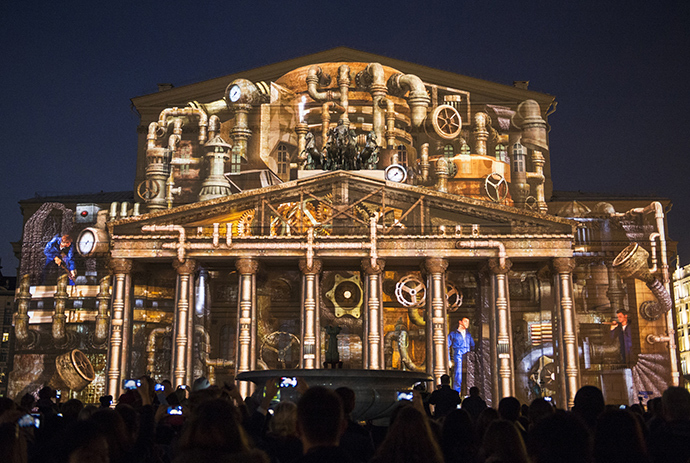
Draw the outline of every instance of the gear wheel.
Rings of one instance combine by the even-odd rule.
[[[423,281],[421,281],[416,275],[408,275],[398,280],[400,281],[396,284],[395,293],[397,301],[402,305],[406,307],[422,307],[426,301],[426,288]]]

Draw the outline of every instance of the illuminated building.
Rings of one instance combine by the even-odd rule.
[[[673,325],[668,313],[668,261],[675,251],[664,226],[668,199],[580,196],[553,190],[548,118],[554,109],[555,97],[529,90],[523,81],[511,87],[344,48],[340,48],[220,78],[132,99],[141,117],[134,188],[137,204],[86,199],[72,209],[58,200],[26,217],[15,329],[18,341],[11,390],[15,394],[52,377],[54,357],[78,350],[83,371],[63,358],[58,375],[76,374],[75,388],[118,395],[122,378],[146,374],[186,385],[203,374],[219,384],[249,370],[291,368],[320,369],[325,359],[327,326],[339,326],[338,345],[343,369],[405,369],[429,372],[436,382],[450,368],[445,336],[461,317],[469,317],[477,349],[467,356],[464,388],[476,384],[491,404],[510,394],[527,403],[537,396],[554,396],[561,407],[569,405],[582,384],[601,386],[610,402],[629,402],[652,395],[679,381],[675,343],[662,341]],[[41,284],[42,248],[53,235],[69,232],[78,237],[77,285],[62,279]],[[627,309],[634,341],[623,362],[617,341],[609,339],[616,309]],[[639,263],[644,248],[650,251],[649,270]]]
[[[690,373],[689,369],[690,363],[690,265],[683,267],[677,267],[673,274],[674,306],[676,311],[677,333],[677,338],[680,361],[681,374],[687,379]]]

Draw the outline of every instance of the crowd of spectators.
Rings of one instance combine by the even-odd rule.
[[[309,387],[301,380],[297,380],[298,403],[278,399],[280,388],[277,380],[268,380],[262,396],[243,399],[234,385],[216,386],[201,377],[190,389],[175,389],[166,381],[156,391],[152,379],[143,376],[138,387],[127,391],[112,405],[113,397],[102,397],[99,405],[85,405],[74,398],[61,403],[54,390],[46,386],[35,395],[29,393],[16,402],[8,398],[0,398],[0,461],[11,463],[181,463],[214,462],[261,463],[417,463],[624,463],[690,462],[690,393],[684,388],[672,387],[647,403],[647,409],[637,404],[631,407],[606,405],[600,389],[586,385],[577,392],[571,411],[560,409],[543,397],[523,405],[514,397],[502,398],[494,408],[488,407],[475,387],[463,401],[448,393],[447,378],[443,378],[438,393],[425,395],[415,390],[412,400],[399,402],[384,430],[369,423],[355,422],[350,415],[356,404],[354,392],[348,388]]]

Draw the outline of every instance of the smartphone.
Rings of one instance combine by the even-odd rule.
[[[182,406],[178,406],[169,406],[167,409],[167,414],[170,415],[181,415],[183,414],[182,410]]]
[[[164,391],[164,385],[159,383],[157,383],[154,387],[154,391],[159,392]]]
[[[61,392],[60,390],[56,390],[55,393],[57,399],[60,399],[61,397]]]
[[[188,388],[187,385],[181,385],[180,384],[179,389],[186,390]]]
[[[621,405],[620,404],[619,409],[623,410],[627,409],[627,406],[625,405]]]
[[[552,397],[548,396],[547,396],[543,398],[545,399],[544,400],[548,402],[552,402]]]
[[[413,399],[413,392],[411,391],[398,391],[397,394],[397,400],[400,401],[412,401]]]
[[[40,424],[40,419],[35,417],[30,414],[25,414],[17,421],[17,425],[20,427],[33,427],[38,428]]]
[[[279,386],[281,388],[287,388],[296,387],[297,385],[297,378],[295,377],[281,377],[280,383]]]
[[[126,379],[124,380],[123,381],[123,388],[127,390],[132,390],[137,388],[141,386],[141,381],[137,379]]]

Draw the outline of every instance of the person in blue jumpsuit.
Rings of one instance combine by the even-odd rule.
[[[46,258],[46,262],[44,267],[43,276],[44,284],[48,274],[52,271],[54,267],[61,267],[69,273],[70,281],[70,285],[74,285],[74,278],[76,278],[76,272],[74,260],[74,253],[72,245],[72,238],[68,235],[56,235],[47,243],[44,249],[44,254]]]
[[[448,336],[449,357],[454,362],[453,388],[460,393],[462,388],[462,359],[464,354],[474,349],[475,345],[474,340],[468,330],[470,322],[468,318],[462,318],[458,323],[458,328],[450,332]]]

